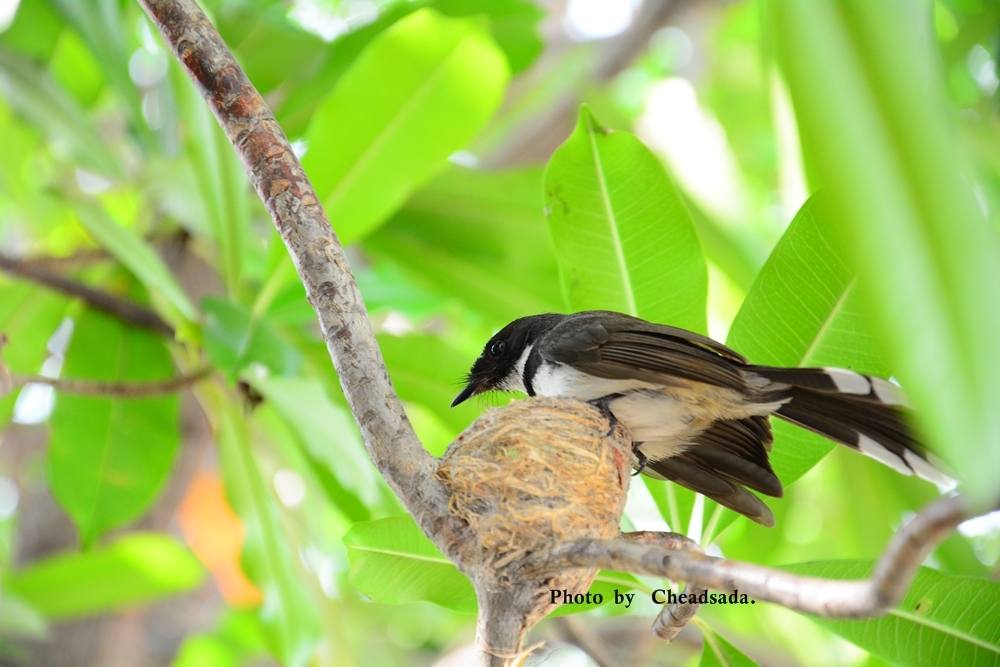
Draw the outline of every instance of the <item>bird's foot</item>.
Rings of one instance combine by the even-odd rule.
[[[607,420],[609,424],[609,428],[604,437],[609,437],[614,434],[619,422],[617,418],[611,410],[610,405],[611,402],[623,396],[623,394],[617,393],[613,393],[587,402],[600,410],[602,414]]]
[[[633,445],[633,452],[639,463],[637,468],[632,475],[634,477],[640,475],[644,470],[647,464],[648,460],[639,448],[642,443],[637,443]]]

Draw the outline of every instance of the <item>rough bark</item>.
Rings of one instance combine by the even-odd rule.
[[[318,318],[322,334],[369,453],[385,479],[424,528],[432,535],[438,532],[440,520],[447,518],[447,498],[434,476],[435,462],[418,440],[389,379],[364,306],[347,259],[312,186],[271,111],[236,62],[223,40],[194,0],[140,0],[144,8],[206,100],[244,164],[251,183],[265,205],[290,254]]]

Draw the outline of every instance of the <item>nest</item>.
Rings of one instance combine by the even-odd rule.
[[[487,411],[449,447],[438,468],[438,477],[450,492],[450,511],[466,522],[476,537],[476,545],[461,545],[462,558],[496,571],[535,550],[548,547],[557,542],[583,538],[611,538],[617,536],[629,481],[632,462],[629,439],[621,428],[608,438],[608,422],[600,412],[588,404],[570,400],[537,398],[518,402],[504,408]]]

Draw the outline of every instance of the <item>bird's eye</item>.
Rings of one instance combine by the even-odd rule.
[[[505,345],[504,341],[494,341],[489,345],[488,352],[490,356],[495,357],[500,357],[503,353],[505,349]]]

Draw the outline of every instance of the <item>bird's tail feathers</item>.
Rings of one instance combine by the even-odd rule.
[[[941,463],[917,440],[907,422],[905,398],[899,386],[887,380],[837,368],[790,368],[752,367],[752,372],[770,381],[769,393],[781,388],[786,398],[775,414],[781,418],[843,444],[883,463],[905,475],[916,475],[942,487],[954,485],[954,481],[944,472]]]

